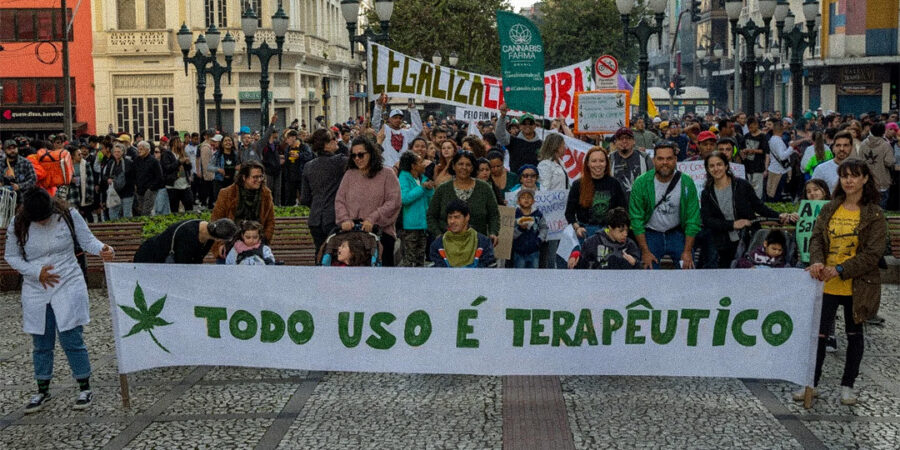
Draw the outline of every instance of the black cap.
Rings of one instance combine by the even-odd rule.
[[[23,208],[31,218],[32,221],[41,221],[50,217],[53,213],[52,201],[50,195],[42,188],[35,187],[25,191],[23,198]]]

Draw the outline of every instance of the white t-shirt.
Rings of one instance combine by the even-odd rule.
[[[839,177],[837,172],[838,164],[832,159],[818,165],[814,170],[811,177],[813,179],[821,179],[827,184],[832,194],[833,194],[839,182]]]
[[[791,155],[792,150],[786,145],[780,135],[774,135],[769,139],[770,159],[768,167],[768,171],[775,174],[783,174],[790,171],[790,167],[784,168],[779,161],[779,160],[787,162]]]
[[[659,204],[654,210],[652,215],[645,228],[660,232],[664,232],[677,227],[680,225],[680,215],[681,177],[679,176],[678,180],[673,190],[661,201],[665,193],[668,188],[669,182],[662,183],[654,177],[655,197],[654,205]]]

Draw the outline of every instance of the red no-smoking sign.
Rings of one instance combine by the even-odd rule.
[[[618,62],[612,55],[604,55],[597,59],[595,66],[595,72],[599,78],[614,78],[618,72]]]

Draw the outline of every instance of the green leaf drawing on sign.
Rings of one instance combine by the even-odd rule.
[[[123,312],[137,322],[123,338],[131,336],[143,331],[147,331],[154,343],[167,353],[171,353],[157,339],[152,332],[153,327],[154,328],[173,324],[159,317],[164,307],[166,299],[165,295],[157,300],[148,308],[142,288],[137,282],[134,293],[134,299],[135,307],[124,305],[118,305]]]

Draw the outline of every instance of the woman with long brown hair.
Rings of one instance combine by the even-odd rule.
[[[166,177],[166,188],[168,195],[171,212],[175,213],[179,212],[179,203],[183,206],[185,212],[193,211],[193,198],[191,190],[191,182],[190,178],[192,171],[192,164],[190,158],[186,155],[184,144],[179,137],[174,137],[170,142],[170,148],[172,153],[177,161],[177,167],[173,174]]]
[[[864,322],[875,317],[880,306],[881,290],[881,278],[878,262],[884,251],[888,231],[884,214],[879,206],[880,196],[866,162],[858,159],[847,159],[838,167],[839,183],[835,190],[832,201],[823,207],[815,223],[810,243],[810,276],[825,283],[824,288],[814,381],[816,387],[821,378],[828,336],[839,306],[843,307],[847,345],[846,357],[841,384],[840,402],[844,405],[856,405],[857,398],[853,389],[864,351]],[[795,401],[803,401],[804,388],[792,394]]]
[[[607,151],[599,146],[593,146],[585,155],[581,177],[573,182],[569,192],[565,215],[567,222],[573,226],[578,237],[582,239],[594,234],[605,224],[607,211],[616,207],[628,208],[624,191],[619,181],[612,177]]]
[[[42,409],[51,396],[49,388],[53,373],[54,348],[57,335],[68,360],[72,375],[78,383],[79,395],[72,407],[78,411],[91,406],[92,394],[90,386],[91,367],[87,350],[82,337],[83,327],[90,321],[88,292],[85,279],[75,253],[77,247],[90,254],[101,256],[104,261],[111,261],[114,255],[113,248],[96,239],[81,216],[75,209],[69,209],[61,198],[52,199],[42,188],[34,187],[25,192],[13,222],[8,226],[5,258],[9,265],[23,276],[21,299],[23,311],[24,331],[32,335],[34,374],[38,389],[25,408],[26,415]]]
[[[454,178],[453,177],[451,166],[451,161],[458,150],[455,140],[446,139],[441,141],[439,147],[439,160],[434,170],[433,179],[436,185],[439,185]]]

